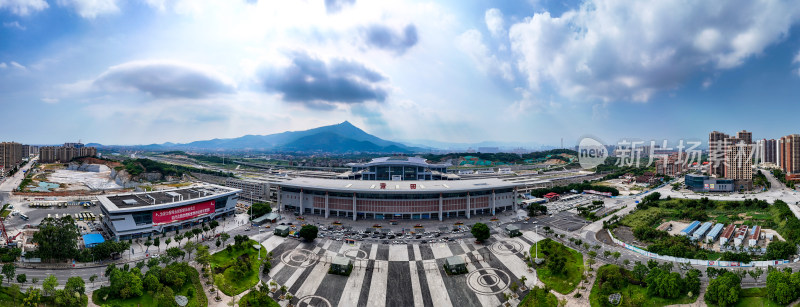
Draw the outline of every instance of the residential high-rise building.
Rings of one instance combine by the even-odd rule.
[[[800,180],[800,134],[793,134],[782,137],[778,140],[779,156],[780,154],[779,166],[785,174],[787,180]]]
[[[76,158],[95,156],[97,155],[97,151],[95,147],[86,147],[80,143],[65,143],[64,146],[44,146],[39,149],[39,161],[43,163],[47,163],[60,162],[64,163]]]
[[[687,167],[684,154],[676,153],[672,153],[667,155],[656,160],[656,174],[666,175],[672,177],[676,177],[685,171]]]
[[[726,143],[725,142],[730,136],[724,133],[716,131],[712,131],[709,135],[709,174],[713,176],[722,177],[725,171],[724,168],[724,160]]]
[[[733,138],[729,138],[725,141],[729,144],[725,149],[725,178],[734,180],[735,190],[747,190],[752,189],[752,178],[753,174],[752,163],[753,155],[752,157],[753,145],[746,142],[746,139]]]
[[[778,153],[777,142],[775,139],[763,139],[758,141],[756,148],[758,163],[767,163],[778,164],[778,158],[777,151]]]
[[[742,141],[746,144],[752,144],[752,132],[749,132],[745,130],[741,130],[743,131],[738,132],[736,137]]]
[[[5,174],[22,163],[22,146],[20,143],[12,142],[0,142],[0,172]]]

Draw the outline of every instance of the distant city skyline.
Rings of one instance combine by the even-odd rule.
[[[790,2],[759,2],[745,1],[682,3],[651,1],[419,1],[375,2],[352,0],[289,1],[88,1],[0,0],[0,103],[6,116],[0,122],[0,140],[32,144],[75,142],[127,145],[194,141],[301,130],[347,121],[382,139],[405,142],[420,140],[454,143],[490,142],[560,147],[573,148],[582,136],[593,135],[612,145],[621,139],[658,140],[692,139],[707,142],[709,131],[752,131],[754,140],[775,139],[800,131],[794,124],[800,109],[800,6]]]

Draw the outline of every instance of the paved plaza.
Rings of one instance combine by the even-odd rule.
[[[535,271],[530,272],[523,259],[531,244],[543,238],[532,232],[525,231],[521,237],[509,238],[501,234],[496,234],[484,244],[477,245],[470,240],[458,240],[448,243],[418,244],[398,244],[394,245],[359,242],[347,244],[342,241],[318,239],[313,243],[307,243],[294,239],[271,236],[262,242],[274,254],[273,268],[268,277],[287,288],[299,301],[298,306],[491,306],[498,306],[504,301],[503,292],[510,292],[509,287],[513,281],[521,285],[519,278],[526,275],[528,287],[538,282]],[[348,257],[354,260],[354,268],[350,276],[327,274],[331,262],[336,255]],[[470,272],[460,275],[448,276],[442,268],[446,257],[463,256]]]

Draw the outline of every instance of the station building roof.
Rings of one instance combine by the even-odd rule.
[[[406,180],[398,181],[356,180],[327,179],[313,178],[293,178],[287,181],[274,183],[275,186],[297,188],[313,190],[320,190],[337,192],[402,194],[411,193],[418,194],[467,192],[471,191],[513,188],[519,186],[517,184],[494,178],[479,179],[473,180],[457,180],[453,181],[447,180],[413,181]]]

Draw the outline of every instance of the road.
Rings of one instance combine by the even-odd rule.
[[[33,163],[39,158],[37,157],[30,159],[30,161],[22,166],[13,176],[6,178],[0,183],[0,204],[6,204],[10,199],[12,191],[17,188],[24,178],[25,174],[30,168]]]

